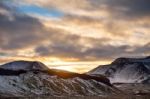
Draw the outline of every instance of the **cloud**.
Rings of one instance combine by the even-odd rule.
[[[50,0],[23,0],[25,1],[20,3],[23,4],[30,5],[34,5],[42,7],[49,10],[54,9],[58,10],[59,12],[63,13],[64,16],[59,19],[63,21],[61,27],[61,28],[71,32],[72,34],[72,31],[77,34],[81,35],[86,34],[84,35],[97,36],[95,37],[103,36],[107,33],[107,36],[121,36],[122,38],[122,35],[128,38],[130,38],[133,34],[135,32],[139,31],[139,27],[140,28],[144,26],[142,25],[148,24],[149,26],[149,10],[150,12],[149,5],[149,1],[147,0],[131,0],[133,1],[127,0],[54,0],[56,1]],[[144,32],[146,36],[150,35],[146,32],[149,32],[149,30],[143,31],[143,29],[139,32]],[[60,23],[59,23],[55,26],[59,25],[60,27]],[[18,2],[20,1],[16,0],[14,0]]]
[[[129,18],[134,17],[134,18],[141,17],[150,16],[150,1],[148,0],[131,0],[133,1],[129,0],[106,0],[106,5],[110,8],[108,9],[114,10],[111,12],[116,13],[114,12],[124,14],[122,15]]]
[[[112,15],[115,14],[119,16],[124,17],[124,16],[129,18],[134,17],[149,16],[150,14],[150,5],[149,7],[150,1],[148,0],[115,0],[54,0],[56,1],[50,0],[24,0],[24,3],[37,5],[40,6],[45,7],[51,9],[51,8],[55,8],[60,10],[66,13],[72,14],[85,15],[90,15],[90,14],[87,13],[92,13],[91,15],[94,15],[96,13],[94,12],[100,13],[105,10],[107,12]],[[19,0],[14,0],[17,1]]]
[[[42,45],[37,47],[35,50],[39,55],[48,56],[46,55],[50,56],[54,56],[66,58],[71,58],[82,57],[83,53],[82,55],[82,50],[84,50],[88,48],[88,47],[92,47],[95,43],[96,46],[96,44],[100,44],[104,43],[103,41],[107,42],[107,40],[103,38],[104,39],[99,39],[99,40],[92,38],[88,37],[84,37],[77,35],[72,34],[68,34],[66,33],[67,31],[58,30],[58,29],[56,30],[50,29],[49,32],[50,30],[49,34],[50,32],[49,40],[49,44],[45,46]]]
[[[44,57],[46,56],[51,57],[56,57],[64,59],[74,59],[78,61],[87,61],[108,60],[123,56],[139,56],[148,55],[150,52],[149,42],[150,30],[149,18],[144,18],[149,16],[149,2],[145,0],[142,1],[138,0],[111,0],[64,0],[23,0],[26,1],[18,4],[20,6],[25,5],[36,6],[40,6],[40,8],[49,9],[56,9],[65,15],[57,20],[51,19],[51,17],[46,17],[50,20],[44,20],[45,17],[41,19],[39,13],[38,17],[27,13],[22,13],[17,10],[17,6],[13,7],[9,7],[5,2],[0,2],[0,51],[4,53],[12,52],[14,56],[20,53],[27,53],[26,49],[29,48],[34,55]],[[142,6],[138,5],[142,3]],[[20,1],[16,0],[12,0],[15,1]]]
[[[36,52],[41,56],[55,56],[63,58],[74,58],[79,61],[94,61],[105,60],[109,60],[114,59],[120,57],[140,57],[145,55],[149,55],[150,51],[149,52],[150,48],[149,47],[145,45],[146,46],[136,46],[138,47],[130,46],[126,45],[117,47],[117,46],[108,45],[94,46],[90,48],[87,48],[83,46],[75,45],[69,45],[65,44],[65,46],[61,45],[63,44],[57,45],[54,43],[53,45],[46,47],[48,46],[40,46],[36,48]],[[82,50],[83,49],[85,50]],[[132,49],[134,50],[131,50]]]
[[[40,56],[45,56],[58,57],[64,59],[74,59],[77,61],[94,61],[105,60],[109,60],[114,59],[118,57],[137,57],[147,55],[150,53],[149,43],[144,45],[138,45],[134,46],[126,45],[115,45],[110,44],[111,40],[106,38],[99,39],[87,37],[83,37],[78,35],[69,34],[69,35],[62,32],[63,31],[59,32],[58,31],[54,33],[56,34],[51,34],[51,37],[49,37],[50,41],[50,43],[45,46],[44,45],[40,45],[35,48],[35,52]],[[55,35],[60,35],[62,36],[57,36]]]
[[[18,14],[16,13],[12,13],[12,11],[8,9],[10,8],[8,7],[2,3],[0,4],[4,6],[1,6],[0,9],[3,9],[7,11],[9,14],[11,16],[9,16],[7,16],[8,14],[0,13],[0,36],[1,34],[0,39],[0,49],[3,50],[14,50],[23,48],[27,48],[27,47],[35,44],[41,40],[45,38],[42,33],[45,31],[42,24],[40,23],[38,19],[25,15]],[[10,21],[10,17],[13,17]]]

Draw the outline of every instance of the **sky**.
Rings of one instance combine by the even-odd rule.
[[[118,57],[142,57],[150,55],[150,0],[0,0],[0,64],[4,63],[17,60],[41,61],[42,62],[51,68],[62,69],[81,73],[86,72],[94,68],[99,65],[108,64]]]

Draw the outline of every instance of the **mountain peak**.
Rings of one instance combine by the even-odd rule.
[[[147,56],[146,59],[150,59],[150,56]]]
[[[110,80],[112,82],[123,82],[125,83],[142,82],[146,79],[149,79],[150,71],[150,57],[148,56],[149,57],[141,58],[119,58],[113,61],[111,64],[97,67],[97,68],[90,71],[89,72],[88,74],[101,74],[107,76]]]
[[[120,58],[118,58],[111,63],[114,64],[118,64],[130,62],[128,61],[131,59],[122,57]]]
[[[48,67],[42,63],[38,61],[27,61],[21,60],[19,61],[15,61],[11,62],[1,65],[0,69],[1,68],[11,70],[48,70]]]
[[[114,64],[121,64],[128,63],[132,63],[137,62],[135,63],[140,62],[147,62],[145,61],[149,62],[150,60],[150,56],[148,56],[144,58],[128,58],[122,57],[118,58],[111,63]]]

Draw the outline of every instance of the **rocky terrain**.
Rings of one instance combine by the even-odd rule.
[[[80,99],[84,98],[89,99],[100,99],[98,98],[105,99],[149,99],[150,93],[150,57],[145,57],[147,58],[119,58],[115,60],[115,61],[108,65],[99,66],[96,68],[92,70],[87,73],[81,74],[55,69],[51,69],[42,63],[37,61],[16,61],[4,64],[0,66],[0,97],[22,97],[20,98],[30,97],[32,97],[28,99],[39,97],[39,99],[49,99],[50,96],[53,99],[60,97],[64,99],[67,98],[71,97],[75,99]]]
[[[44,64],[40,62],[20,61],[14,61],[16,62],[11,62],[0,66],[0,96],[6,97],[8,96],[15,97],[34,96],[96,96],[106,96],[111,94],[115,94],[119,93],[119,90],[112,85],[109,80],[104,76],[100,75],[99,77],[95,76],[91,76],[86,74],[81,74],[64,71],[52,69],[47,68]]]

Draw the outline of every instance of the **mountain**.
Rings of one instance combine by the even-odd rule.
[[[37,95],[50,96],[76,96],[83,95],[81,96],[88,95],[102,95],[115,94],[119,92],[116,88],[111,85],[109,79],[108,79],[104,76],[101,75],[97,76],[90,76],[90,75],[74,73],[60,70],[51,69],[47,68],[47,66],[40,62],[34,61],[36,62],[28,61],[15,61],[0,66],[0,96],[22,96],[33,96]]]
[[[109,78],[112,83],[118,83],[116,82],[123,83],[150,83],[150,55],[149,57],[143,58],[119,58],[112,62],[111,64],[107,65],[99,66],[96,68],[88,72],[87,74],[92,75],[97,75],[101,74],[104,75]]]
[[[36,61],[15,61],[13,62],[7,63],[1,66],[0,67],[1,68],[11,70],[48,70],[49,68],[47,66],[40,62]]]

